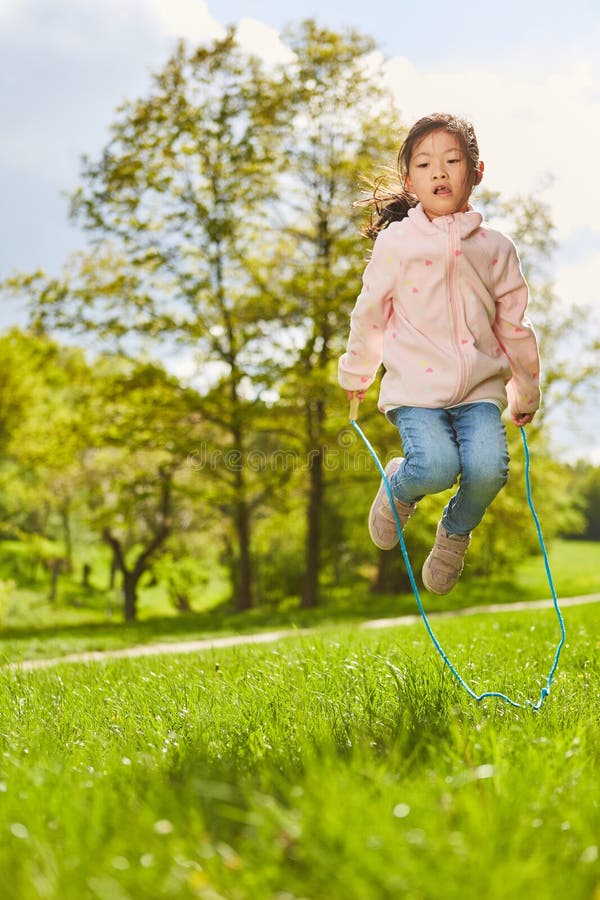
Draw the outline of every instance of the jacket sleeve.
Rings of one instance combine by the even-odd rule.
[[[391,245],[389,232],[383,231],[378,235],[373,247],[372,255],[363,275],[362,289],[358,297],[350,318],[350,334],[346,351],[340,359],[338,367],[338,381],[342,388],[349,391],[364,391],[373,383],[382,361],[384,331],[392,310],[392,293],[394,281],[394,267],[395,257]]]
[[[509,409],[512,414],[534,412],[539,408],[541,396],[540,391],[540,361],[536,336],[532,326],[526,316],[528,300],[528,287],[523,275],[515,245],[506,237],[506,246],[502,246],[492,261],[492,268],[495,276],[496,306],[496,315],[493,327],[494,333],[509,361],[512,375],[506,386]]]

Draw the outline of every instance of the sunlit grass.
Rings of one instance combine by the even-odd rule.
[[[598,768],[599,642],[596,606],[567,609],[568,640],[551,694],[541,712],[517,710],[493,700],[477,705],[457,686],[436,656],[421,625],[379,632],[340,628],[286,640],[267,648],[243,647],[197,655],[76,665],[29,673],[3,670],[1,685],[0,860],[5,898],[127,898],[200,897],[206,900],[379,900],[383,898],[485,898],[491,900],[594,898],[600,882]],[[558,634],[552,611],[437,621],[437,633],[460,670],[478,688],[497,687],[520,699],[537,694],[547,671]]]
[[[374,595],[365,583],[358,582],[354,585],[324,587],[321,605],[313,610],[302,610],[296,597],[276,606],[263,605],[240,616],[230,605],[218,602],[218,585],[213,586],[214,592],[195,598],[193,614],[177,615],[164,599],[164,605],[147,606],[143,596],[141,621],[125,626],[114,601],[110,616],[97,601],[93,607],[80,606],[48,605],[45,596],[30,590],[19,593],[20,611],[16,600],[9,626],[0,630],[0,661],[53,657],[90,650],[117,649],[137,644],[196,639],[219,635],[285,628],[300,628],[414,614],[417,607],[412,594]],[[428,612],[522,600],[532,600],[550,597],[542,556],[524,561],[511,581],[481,579],[461,584],[447,597],[422,596]],[[550,560],[559,597],[600,592],[600,543],[555,541],[550,548]]]
[[[556,590],[559,595],[574,596],[600,592],[600,542],[569,541],[557,540],[549,546],[549,558]],[[526,560],[520,565],[516,574],[516,589],[532,598],[549,596],[541,557],[533,557]]]

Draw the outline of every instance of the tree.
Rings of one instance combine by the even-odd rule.
[[[12,288],[30,294],[33,321],[38,328],[64,328],[81,335],[91,332],[135,353],[135,334],[145,343],[160,340],[161,348],[191,355],[202,375],[206,419],[212,418],[223,436],[224,443],[244,457],[249,450],[254,401],[265,385],[262,344],[266,310],[247,268],[260,252],[265,207],[274,196],[275,175],[282,161],[278,148],[283,113],[273,78],[266,76],[258,60],[240,51],[231,33],[210,47],[188,51],[182,42],[161,73],[156,74],[150,96],[122,106],[112,127],[112,138],[98,161],[84,160],[81,185],[72,198],[72,214],[91,234],[94,248],[75,259],[61,279],[48,279],[41,273],[11,281]],[[243,465],[222,479],[236,548],[238,609],[246,609],[254,601],[251,553],[251,499],[246,469]]]
[[[366,250],[352,206],[359,193],[362,179],[392,160],[398,146],[399,119],[390,94],[383,88],[374,41],[354,31],[335,33],[308,20],[288,34],[288,42],[297,59],[289,74],[294,87],[289,102],[294,127],[286,151],[288,166],[283,194],[273,213],[294,266],[284,274],[281,292],[282,318],[287,326],[283,334],[289,362],[282,374],[286,384],[280,401],[293,413],[299,408],[302,416],[304,452],[310,460],[307,487],[305,577],[302,592],[302,605],[309,607],[317,603],[321,562],[326,483],[324,449],[335,440],[328,418],[332,405],[344,404],[335,380],[335,365],[342,348]],[[291,325],[303,336],[296,341],[297,350],[289,353]]]
[[[167,547],[171,535],[179,538],[198,521],[189,504],[190,496],[200,494],[190,482],[187,464],[190,451],[201,420],[198,411],[199,398],[196,392],[183,387],[159,365],[148,363],[137,363],[113,357],[96,359],[94,403],[89,413],[91,438],[84,462],[91,525],[111,549],[115,565],[122,577],[125,621],[134,621],[137,615],[138,587],[141,579]]]
[[[0,370],[1,394],[0,413],[3,456],[0,466],[3,528],[6,533],[29,543],[52,578],[51,599],[55,599],[58,575],[72,569],[72,516],[78,505],[78,494],[81,488],[80,459],[86,444],[86,427],[83,412],[91,373],[80,349],[62,347],[44,336],[36,336],[13,329],[0,339]]]

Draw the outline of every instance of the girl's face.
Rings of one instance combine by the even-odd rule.
[[[415,146],[411,157],[405,182],[407,190],[418,198],[430,219],[467,210],[470,196],[474,186],[480,182],[483,174],[483,163],[480,162],[478,172],[474,173],[466,152],[463,148],[457,135],[440,128],[427,133]]]

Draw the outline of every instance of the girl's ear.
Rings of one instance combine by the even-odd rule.
[[[407,174],[404,179],[404,187],[405,191],[412,194],[413,193],[412,184],[409,176]]]
[[[484,170],[484,164],[481,160],[478,165],[475,177],[474,185],[479,185],[482,181]]]

